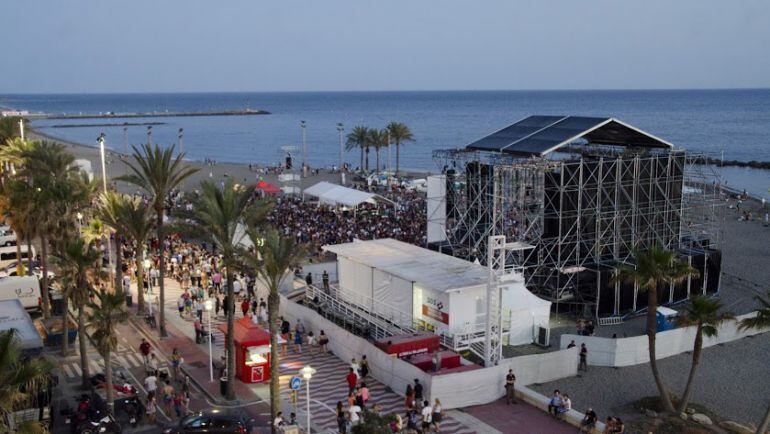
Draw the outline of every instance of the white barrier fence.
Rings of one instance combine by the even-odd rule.
[[[649,363],[648,339],[646,335],[623,338],[611,338],[565,334],[560,337],[560,348],[566,348],[570,341],[574,340],[578,349],[585,342],[587,349],[587,364],[597,366],[621,367]],[[693,350],[696,327],[690,326],[659,332],[656,336],[656,358],[660,359],[684,353]],[[727,321],[719,327],[718,335],[713,338],[704,336],[703,343],[704,348],[736,340],[768,331],[752,329],[748,330],[739,330],[737,324],[741,319],[756,316],[756,311],[748,314],[737,316],[736,320]]]
[[[292,322],[301,319],[307,329],[312,331],[317,335],[322,329],[329,338],[329,347],[335,355],[343,360],[359,359],[366,354],[372,376],[402,396],[407,386],[417,379],[423,384],[425,396],[440,398],[444,407],[448,409],[484,404],[498,399],[505,394],[504,381],[508,369],[512,369],[517,377],[517,386],[524,386],[535,383],[541,383],[577,375],[577,348],[505,359],[498,366],[470,371],[432,376],[407,362],[385,353],[366,340],[350,333],[306,307],[289,301],[281,295],[281,314]],[[341,373],[341,385],[345,374]]]

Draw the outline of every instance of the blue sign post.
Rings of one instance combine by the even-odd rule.
[[[301,387],[302,381],[301,377],[295,376],[291,378],[290,382],[290,386],[291,390],[298,391]]]

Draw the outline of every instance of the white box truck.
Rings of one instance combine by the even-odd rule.
[[[39,281],[36,276],[13,276],[9,277],[0,278],[0,300],[9,300],[18,299],[26,310],[37,310],[41,309],[42,301]]]

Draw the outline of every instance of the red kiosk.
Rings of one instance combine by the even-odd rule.
[[[269,345],[270,334],[260,326],[252,321],[250,317],[244,317],[234,322],[234,337],[236,376],[246,383],[255,383],[269,380],[270,376],[270,343]],[[227,324],[222,324],[218,327],[223,333],[227,334]]]

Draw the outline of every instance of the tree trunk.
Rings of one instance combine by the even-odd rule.
[[[164,283],[165,271],[164,246],[163,229],[163,211],[162,207],[160,209],[156,209],[157,213],[157,234],[159,258],[159,304],[158,308],[159,318],[159,335],[161,338],[167,336],[165,325],[165,303],[165,287]]]
[[[85,312],[84,305],[80,304],[78,307],[78,336],[80,353],[82,377],[82,385],[83,389],[89,389],[89,382],[90,372],[88,362],[86,340]]]
[[[123,274],[122,271],[123,258],[122,257],[122,240],[120,235],[116,230],[115,237],[115,245],[116,243],[115,252],[115,282],[114,287],[123,290],[119,292],[125,293],[126,295],[131,292],[123,288],[122,281]],[[115,293],[118,293],[117,289]]]
[[[697,368],[698,367],[702,351],[703,340],[702,333],[702,324],[698,322],[697,326],[692,357],[691,367],[685,389],[679,404],[679,412],[685,412],[690,399],[691,399],[693,382]]]
[[[228,307],[227,305],[227,323],[226,346],[227,357],[226,361],[227,371],[227,378],[226,399],[231,400],[235,399],[234,387],[235,371],[235,355],[233,335],[234,327],[235,304],[234,295],[234,289],[231,268],[233,268],[228,266],[226,270]],[[211,329],[207,332],[211,333]],[[227,261],[228,265],[231,262]]]
[[[763,420],[760,424],[756,433],[757,434],[765,434],[770,426],[770,406],[769,404],[767,411]]]
[[[47,320],[50,316],[50,305],[48,285],[47,266],[47,253],[48,249],[46,237],[40,235],[41,251],[41,267],[42,271],[41,286],[41,291],[42,305],[43,317]]]
[[[379,174],[380,172],[380,166],[379,151],[379,147],[377,147],[376,149],[375,147],[376,159],[376,173]]]
[[[673,414],[675,411],[667,390],[660,375],[657,364],[656,355],[656,318],[657,296],[657,287],[648,288],[647,334],[648,338],[650,365],[655,382],[659,392],[664,411]]]
[[[143,275],[144,271],[143,265],[143,261],[140,255],[136,253],[136,260],[135,258],[137,273],[137,313],[141,315],[144,311],[144,279]],[[142,254],[143,250],[143,246],[138,246],[137,251]]]
[[[62,342],[62,356],[65,357],[68,355],[69,350],[69,346],[68,337],[69,332],[68,313],[69,315],[68,306],[68,296],[65,290],[63,293],[62,303],[63,305],[62,324],[62,331],[63,335]]]
[[[365,162],[365,172],[368,172],[369,170],[369,151],[370,153],[369,147],[366,147],[365,150],[366,157]]]
[[[27,257],[28,256],[26,268],[26,274],[29,276],[33,275],[31,265],[35,258],[34,257],[32,249],[32,237],[28,235],[27,239],[28,253]],[[18,244],[18,239],[17,242]]]
[[[270,395],[271,421],[273,421],[280,410],[280,402],[279,353],[278,348],[277,335],[280,329],[279,318],[280,298],[278,293],[277,282],[269,288],[270,292],[268,296],[268,311],[270,342]],[[276,429],[271,422],[271,433],[276,434]]]
[[[112,373],[111,358],[111,353],[110,349],[106,349],[104,356],[105,369],[106,387],[106,398],[107,402],[108,410],[110,414],[114,414],[114,401],[113,394],[114,396],[113,385]]]
[[[359,146],[360,150],[360,165],[359,167],[362,171],[364,167],[364,148],[363,146]]]
[[[396,139],[396,167],[395,176],[398,177],[399,173],[399,168],[400,148],[400,140]]]
[[[23,261],[21,251],[21,247],[23,240],[19,235],[18,232],[14,232],[16,233],[16,246],[17,262],[17,266],[16,268],[17,272],[17,276],[21,276],[23,271]]]

